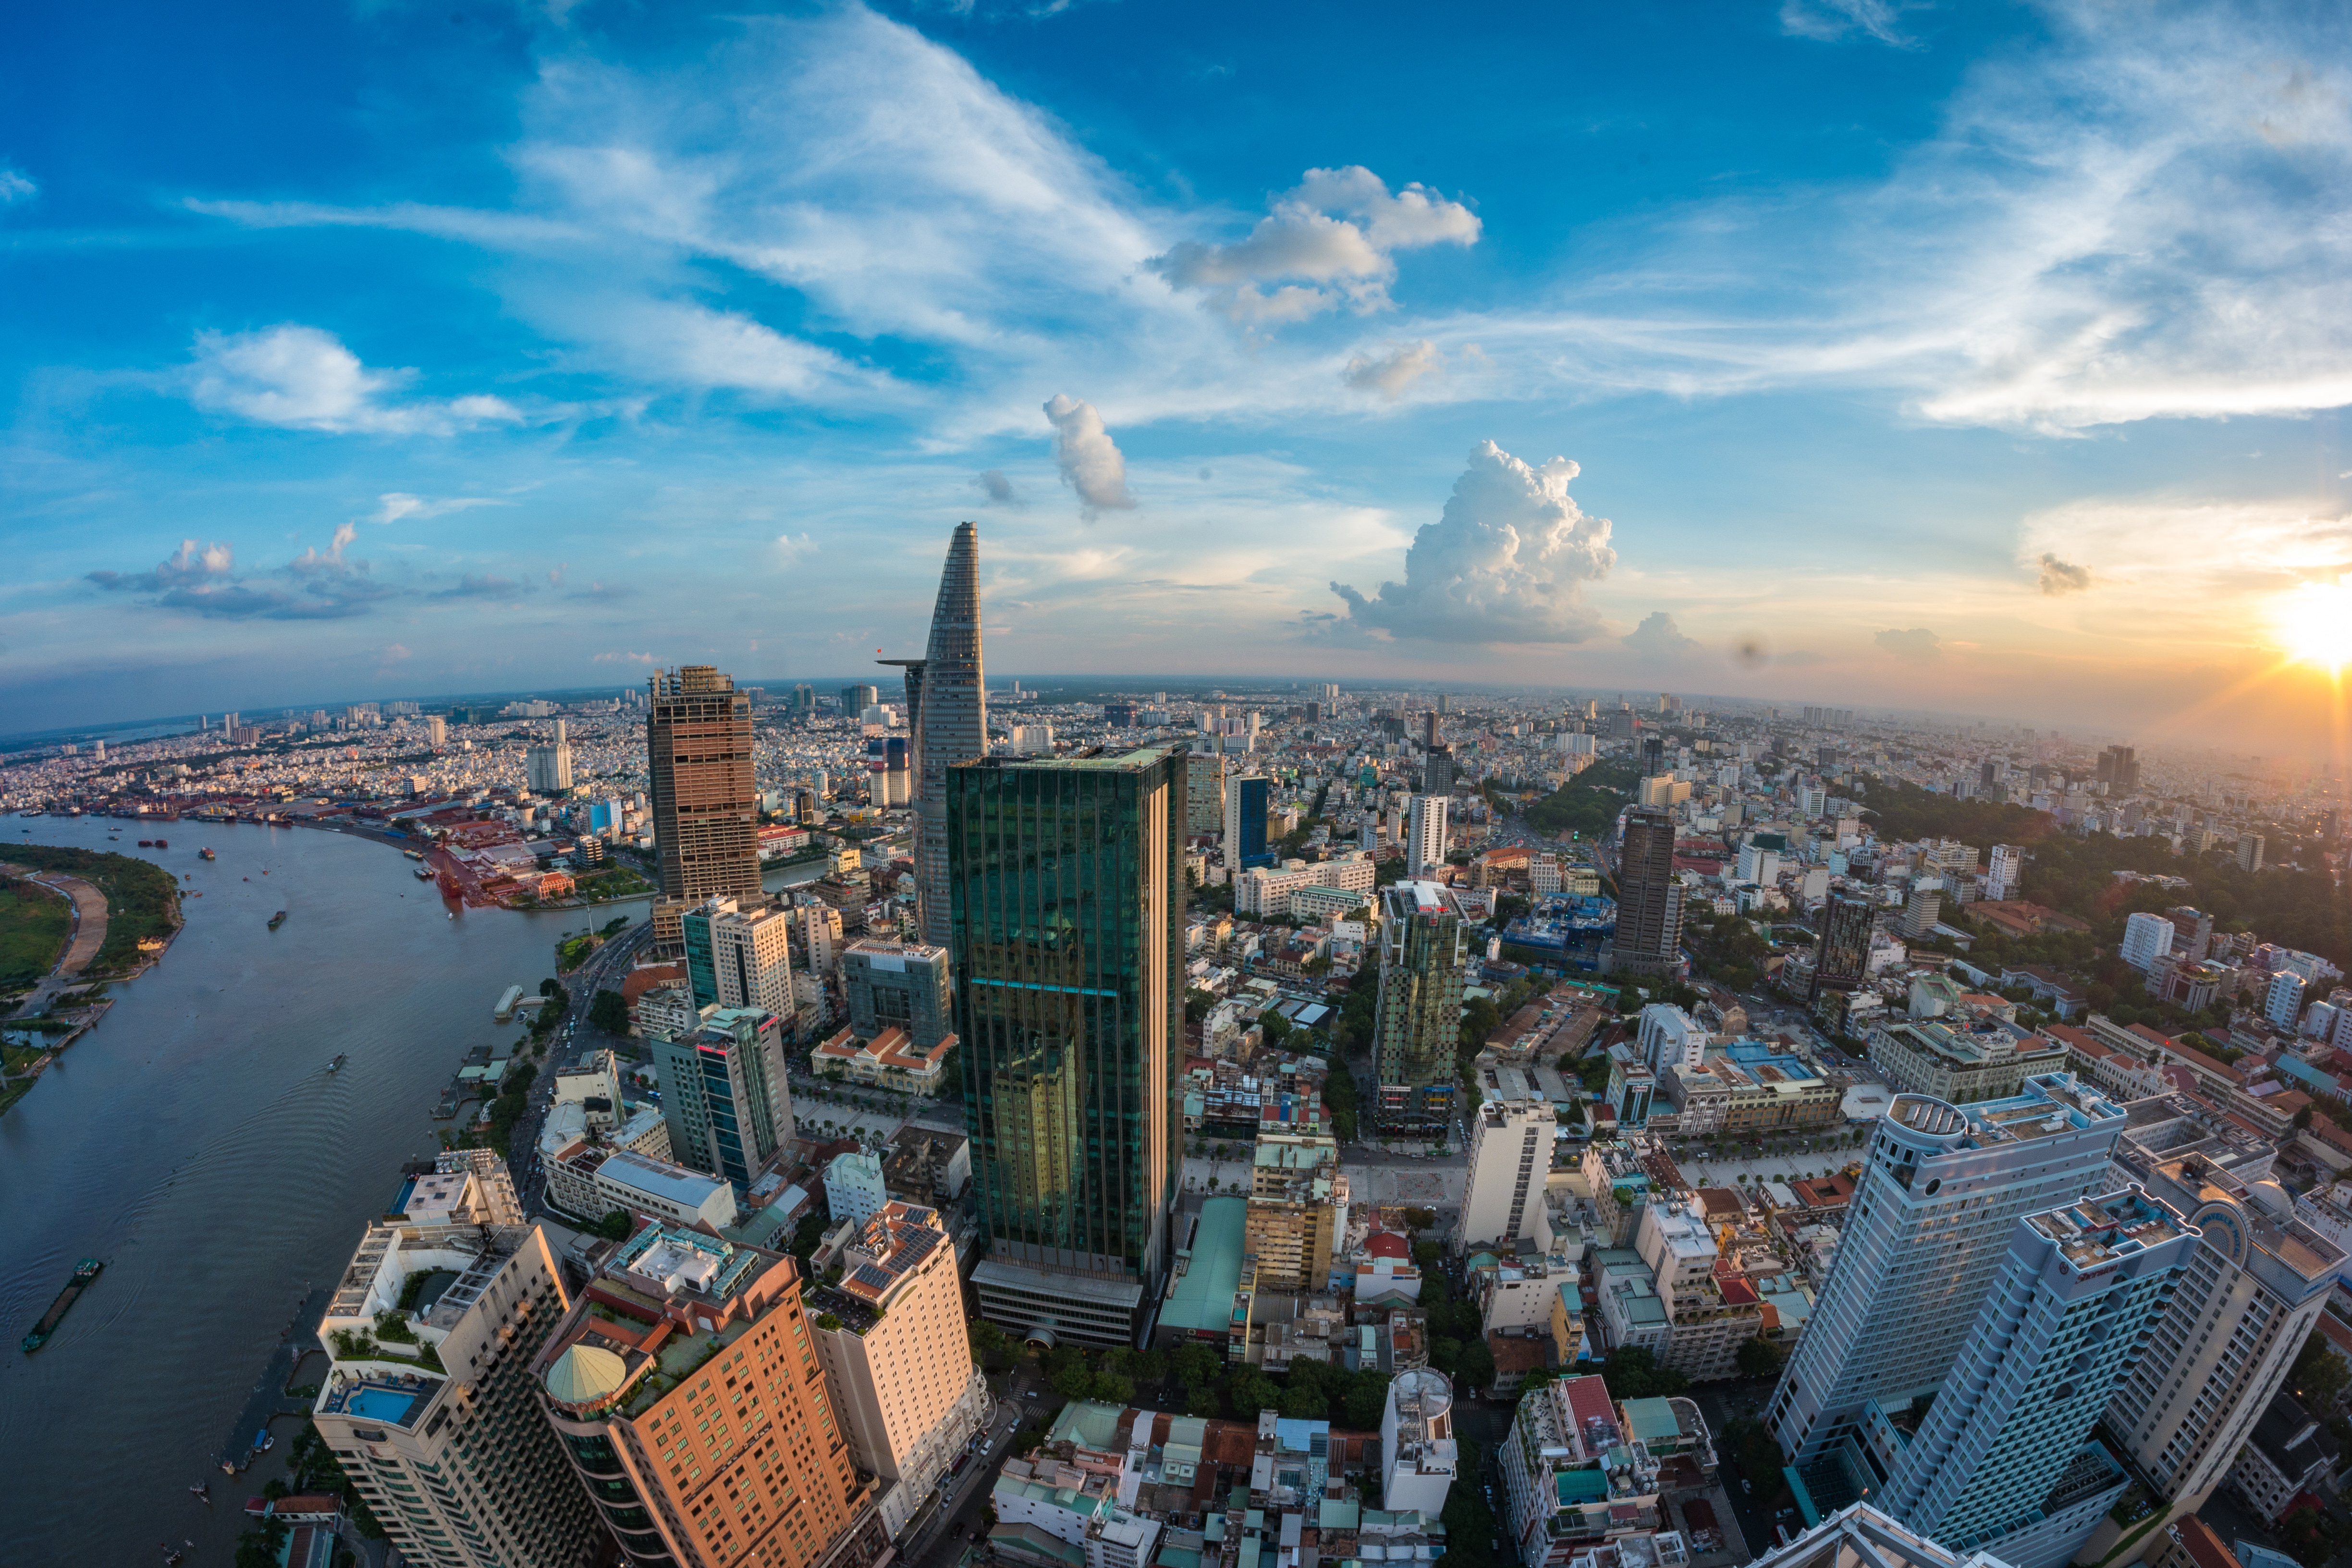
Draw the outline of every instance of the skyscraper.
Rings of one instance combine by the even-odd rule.
[[[554,723],[552,740],[548,743],[530,746],[526,752],[526,781],[530,792],[557,797],[567,795],[572,787],[572,752],[568,742],[566,721],[558,719]]]
[[[1423,759],[1423,793],[1442,798],[1451,796],[1455,782],[1454,759],[1450,746],[1440,743],[1429,748]]]
[[[1958,1107],[1923,1095],[1898,1094],[1876,1126],[1837,1253],[1811,1319],[1766,1411],[1766,1422],[1784,1451],[1803,1466],[1835,1449],[1857,1430],[1866,1402],[1894,1410],[1940,1386],[1970,1328],[2019,1217],[2080,1197],[2107,1180],[2107,1155],[2126,1120],[2122,1109],[2062,1073],[2029,1078],[2018,1096]]]
[[[334,1291],[319,1329],[332,1361],[312,1410],[313,1426],[407,1561],[440,1568],[484,1568],[526,1563],[572,1568],[597,1561],[604,1537],[589,1499],[571,1481],[563,1448],[538,1418],[526,1363],[571,1308],[556,1261],[538,1226],[502,1223],[459,1185],[413,1179],[398,1219],[371,1225]],[[445,1286],[427,1299],[419,1289],[434,1279]]]
[[[441,715],[433,715],[425,720],[428,744],[435,750],[443,749],[447,744],[446,720]]]
[[[2022,853],[2019,847],[1997,844],[1990,847],[1982,886],[1983,899],[1991,901],[2007,900],[2018,892],[2021,879]]]
[[[1410,803],[1405,855],[1407,875],[1417,878],[1433,868],[1441,868],[1446,864],[1448,852],[1448,798],[1443,795],[1427,795],[1412,796]]]
[[[919,926],[925,943],[950,947],[946,833],[948,770],[956,763],[983,756],[986,751],[986,711],[975,523],[959,522],[950,543],[923,659],[879,659],[904,669],[909,728],[913,741],[917,820],[916,872]]]
[[[984,1374],[966,1350],[966,1322],[955,1251],[938,1211],[893,1200],[863,1223],[838,1259],[844,1274],[836,1285],[812,1287],[805,1306],[816,1313],[813,1338],[842,1427],[860,1467],[889,1482],[880,1502],[884,1527],[895,1534],[918,1510],[986,1419],[992,1405]]]
[[[1889,1513],[1949,1548],[1984,1551],[2014,1568],[2059,1568],[2071,1560],[2128,1483],[2122,1467],[2089,1436],[2198,1242],[2198,1233],[2170,1209],[2134,1186],[2023,1216],[2013,1226],[2007,1250],[1964,1345],[1932,1403],[1906,1443],[1898,1429],[1891,1471],[1874,1493]]]
[[[689,910],[681,921],[690,989],[697,1005],[765,1010],[790,1021],[795,1012],[788,940],[794,923],[791,910],[775,907],[741,910],[733,899],[713,899]]]
[[[1192,836],[1222,833],[1225,824],[1227,779],[1225,760],[1222,754],[1203,752],[1192,753],[1188,762],[1186,832]]]
[[[775,1014],[755,1008],[730,1008],[719,1011],[698,1026],[672,1039],[656,1039],[653,1053],[675,1160],[748,1189],[771,1156],[793,1135],[793,1116],[783,1047],[784,1021]]]
[[[973,1278],[983,1316],[1024,1334],[1041,1329],[1061,1342],[1132,1345],[1146,1301],[1156,1300],[1168,1267],[1167,1216],[1175,1187],[1182,1127],[1175,1064],[1182,1038],[1186,750],[1158,745],[1118,755],[979,759],[949,769],[948,856],[955,1026],[961,1046],[975,1209],[989,1247]]]
[[[1612,969],[1624,973],[1654,973],[1674,968],[1678,959],[1684,889],[1674,873],[1675,823],[1668,812],[1649,808],[1634,808],[1623,816],[1619,869],[1619,909],[1613,945]]]
[[[762,897],[756,841],[757,806],[750,700],[711,666],[686,666],[651,678],[647,734],[651,799],[660,896],[652,913],[656,954],[675,959],[682,953],[682,918],[688,908],[712,896]]]
[[[1276,858],[1267,847],[1267,824],[1270,798],[1270,781],[1263,775],[1251,774],[1227,780],[1225,795],[1223,863],[1229,873],[1276,864]]]
[[[1381,958],[1374,1022],[1373,1054],[1379,1086],[1376,1117],[1383,1131],[1403,1137],[1438,1138],[1450,1123],[1459,1068],[1456,1064],[1466,955],[1466,922],[1451,889],[1438,883],[1408,879],[1382,889]]]
[[[1822,916],[1822,930],[1810,995],[1816,998],[1826,991],[1853,991],[1859,987],[1866,976],[1876,911],[1868,899],[1850,889],[1839,887],[1832,891]]]
[[[878,704],[879,695],[877,689],[870,684],[854,683],[844,688],[840,695],[842,712],[854,720],[866,710]]]
[[[2186,1215],[2202,1237],[2143,1352],[2106,1407],[2106,1424],[2127,1455],[2175,1515],[2194,1513],[2210,1497],[2281,1386],[2325,1305],[2345,1260],[2345,1252],[2295,1216],[2294,1201],[2274,1181],[2245,1183],[2200,1154],[2158,1161],[2132,1141],[2121,1141],[2115,1155],[2122,1173]]]
[[[866,1568],[889,1548],[874,1486],[840,1435],[832,1398],[811,1341],[799,1267],[793,1258],[678,1226],[646,1223],[604,1265],[585,1293],[528,1365],[541,1392],[543,1415],[572,1466],[632,1568]],[[553,1561],[518,1553],[505,1562]]]

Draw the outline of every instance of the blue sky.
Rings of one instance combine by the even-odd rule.
[[[1897,5],[1885,0],[1775,0],[1678,7],[1043,6],[476,5],[52,8],[24,19],[0,104],[0,360],[16,391],[4,442],[0,729],[350,697],[638,679],[652,663],[704,658],[756,678],[825,678],[916,647],[952,522],[981,521],[992,668],[1552,681],[1960,709],[2162,738],[2326,728],[2324,681],[2278,665],[2281,614],[2352,565],[2339,407],[2352,397],[2352,54],[2341,7]]]

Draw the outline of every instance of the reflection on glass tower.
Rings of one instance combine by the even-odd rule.
[[[1167,1268],[1166,1222],[1179,1157],[1175,1056],[1181,1044],[1185,750],[1156,746],[1117,756],[980,759],[948,769],[947,853],[954,1000],[973,1163],[973,1200],[990,1250],[973,1278],[984,1316],[1027,1336],[1098,1345],[1130,1344],[1148,1303],[1156,1300]]]

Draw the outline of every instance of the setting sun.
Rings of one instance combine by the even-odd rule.
[[[2307,584],[2284,596],[2279,605],[2278,626],[2285,647],[2294,658],[2335,671],[2352,662],[2352,586],[2340,582],[2334,584]]]

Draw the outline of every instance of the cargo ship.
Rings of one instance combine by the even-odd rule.
[[[214,861],[216,858],[215,852],[210,847],[205,847],[198,850],[200,858],[205,861]]]
[[[21,1342],[22,1351],[28,1355],[36,1352],[51,1338],[64,1317],[79,1298],[95,1280],[105,1266],[101,1260],[86,1258],[78,1264],[68,1282],[37,1325]]]
[[[421,866],[415,868],[415,875],[419,880],[434,880],[435,873],[429,866]]]
[[[268,929],[273,931],[278,929],[285,921],[288,917],[288,911],[281,910],[274,914],[267,923]]]
[[[421,851],[413,848],[402,850],[404,856],[413,860],[421,860],[425,858]]]

